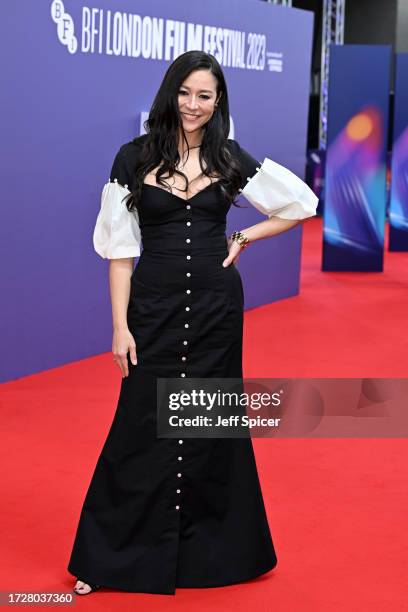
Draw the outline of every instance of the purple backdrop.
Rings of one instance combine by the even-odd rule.
[[[112,329],[106,262],[93,251],[92,234],[100,204],[100,194],[119,146],[140,133],[141,112],[147,112],[169,62],[188,48],[200,48],[222,56],[221,60],[228,83],[235,139],[261,162],[267,155],[304,177],[313,14],[309,12],[277,6],[255,0],[209,0],[205,2],[128,0],[98,0],[90,6],[76,0],[34,2],[22,0],[1,6],[0,42],[3,59],[1,108],[3,159],[1,167],[5,192],[1,230],[3,316],[1,322],[3,360],[0,380],[5,381],[110,350]],[[281,236],[257,242],[240,259],[239,266],[244,282],[247,308],[297,294],[299,288],[300,226]],[[248,203],[248,209],[230,209],[228,232],[266,219]]]

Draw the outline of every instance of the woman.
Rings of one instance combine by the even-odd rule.
[[[227,88],[222,71],[214,56],[195,50],[179,56],[168,68],[145,125],[147,133],[122,146],[114,161],[109,183],[105,185],[94,235],[94,246],[100,256],[110,259],[109,273],[114,333],[112,351],[123,376],[117,408],[85,499],[68,568],[78,579],[74,591],[84,595],[102,586],[128,591],[174,594],[176,587],[213,587],[244,581],[273,569],[277,562],[261,493],[251,439],[178,439],[158,438],[156,430],[156,382],[158,377],[242,377],[243,290],[240,275],[234,264],[245,247],[252,242],[290,229],[301,219],[315,214],[317,198],[297,176],[267,158],[262,165],[229,138],[229,110]],[[240,191],[269,219],[238,232],[228,241],[225,234],[227,212]],[[134,257],[141,257],[134,269]]]

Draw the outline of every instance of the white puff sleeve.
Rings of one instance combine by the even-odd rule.
[[[126,206],[125,196],[130,194],[129,188],[120,185],[115,178],[114,182],[109,182],[104,185],[101,198],[101,207],[97,218],[93,236],[93,243],[95,251],[103,258],[113,259],[120,258],[136,257],[140,256],[141,234],[139,223],[139,218],[137,210],[129,211]]]
[[[276,216],[283,219],[300,220],[315,215],[319,200],[309,186],[287,168],[268,158],[261,164],[234,140],[230,140],[230,144],[240,164],[242,173],[245,178],[240,191],[250,203],[262,213],[269,217]]]
[[[305,182],[287,168],[266,157],[261,166],[257,168],[254,176],[249,178],[242,192],[248,201],[262,213],[269,217],[274,216],[284,219],[299,220],[310,217],[315,215],[319,199]]]
[[[136,209],[129,211],[126,205],[127,197],[131,193],[127,186],[132,184],[131,178],[134,165],[134,158],[135,152],[132,143],[127,143],[121,146],[114,159],[111,170],[109,182],[104,185],[101,196],[101,204],[93,235],[93,243],[95,250],[101,257],[110,259],[136,257],[140,256],[141,238],[141,233],[138,213]]]

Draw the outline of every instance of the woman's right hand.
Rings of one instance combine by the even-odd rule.
[[[136,349],[136,344],[134,339],[128,328],[121,329],[115,329],[113,334],[112,351],[114,357],[113,360],[119,367],[122,374],[122,378],[127,377],[129,373],[127,355],[129,351],[131,363],[136,366],[137,362]]]

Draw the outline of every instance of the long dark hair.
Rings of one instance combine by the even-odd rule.
[[[234,200],[238,193],[242,178],[239,165],[232,156],[228,143],[230,124],[228,94],[225,79],[220,65],[213,55],[201,51],[193,50],[178,56],[168,68],[153,102],[148,119],[143,123],[147,134],[139,140],[142,141],[140,155],[138,155],[133,177],[131,194],[128,198],[126,204],[129,210],[136,208],[141,195],[144,177],[157,166],[157,182],[164,186],[168,186],[162,177],[178,174],[184,177],[187,191],[189,178],[175,167],[180,160],[178,149],[180,128],[187,146],[187,155],[189,150],[178,106],[178,96],[181,85],[193,71],[204,69],[211,71],[217,82],[217,94],[218,104],[211,118],[204,126],[202,143],[199,152],[199,162],[204,175],[213,178],[220,176],[219,183],[227,202],[236,205]]]

